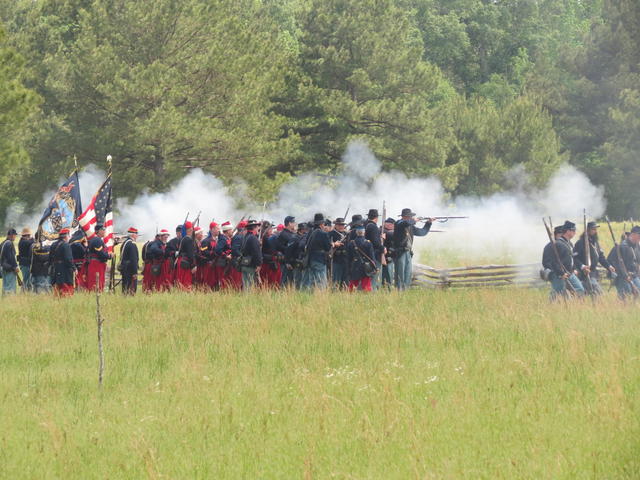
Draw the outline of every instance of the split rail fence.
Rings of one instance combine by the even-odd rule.
[[[414,276],[413,281],[416,286],[431,288],[474,287],[497,287],[514,286],[531,288],[544,287],[545,283],[540,277],[539,271],[541,267],[539,263],[531,264],[491,265],[484,265],[438,269],[420,264],[414,264],[413,268]]]

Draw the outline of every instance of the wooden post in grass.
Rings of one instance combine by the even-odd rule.
[[[99,363],[99,387],[102,387],[103,378],[104,370],[104,354],[102,338],[102,331],[104,320],[101,315],[100,308],[100,299],[99,278],[99,274],[96,274],[96,315],[98,335]]]

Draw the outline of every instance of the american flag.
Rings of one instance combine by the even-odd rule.
[[[105,181],[92,198],[89,206],[78,219],[80,225],[89,239],[95,236],[95,226],[97,223],[105,226],[106,232],[103,240],[109,253],[112,253],[114,244],[113,229],[112,198],[111,179],[110,174]]]

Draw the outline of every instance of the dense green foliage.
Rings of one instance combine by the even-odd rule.
[[[360,0],[157,0],[151,3],[125,0],[0,0],[0,14],[8,35],[2,47],[14,60],[7,65],[17,74],[0,76],[0,102],[12,104],[10,146],[2,146],[1,164],[21,161],[24,168],[0,172],[0,210],[21,185],[23,201],[34,202],[56,176],[67,171],[74,153],[82,164],[101,162],[108,152],[116,158],[116,187],[132,196],[144,189],[163,190],[192,167],[201,167],[230,183],[239,178],[247,182],[256,198],[268,199],[288,177],[310,170],[335,173],[346,144],[356,137],[367,141],[386,169],[399,169],[410,174],[437,175],[451,194],[485,194],[503,190],[514,166],[528,172],[531,186],[542,186],[563,160],[573,163],[605,187],[612,216],[639,216],[637,185],[640,175],[636,154],[640,146],[640,4],[633,0]],[[24,99],[18,106],[10,97],[22,88]]]
[[[103,295],[106,368],[103,389],[97,388],[98,357],[93,297],[85,294],[66,300],[20,296],[0,299],[0,386],[4,415],[0,415],[0,463],[4,478],[65,479],[195,478],[262,478],[266,479],[319,478],[567,479],[598,478],[636,479],[640,476],[639,437],[640,380],[637,305],[622,305],[611,296],[595,307],[590,302],[567,305],[546,303],[546,292],[532,290],[418,291],[376,294],[374,309],[369,295],[256,293],[250,302],[239,294],[179,294],[134,297]]]
[[[24,147],[26,140],[27,120],[30,115],[34,114],[38,100],[37,94],[23,86],[24,63],[23,59],[8,43],[4,32],[0,26],[0,173],[0,211],[4,210],[19,190],[20,170],[29,167],[29,156]]]

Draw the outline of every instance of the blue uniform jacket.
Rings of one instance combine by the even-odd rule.
[[[150,243],[147,247],[146,254],[149,259],[153,261],[163,260],[165,256],[165,251],[166,247],[161,240],[157,239]]]
[[[220,234],[217,242],[215,248],[215,254],[218,256],[223,255],[227,255],[230,249],[231,249],[230,244],[230,240],[225,234]]]
[[[374,252],[376,261],[381,262],[383,252],[384,248],[382,243],[381,234],[379,227],[372,221],[368,221],[365,226],[365,238],[371,242]]]
[[[309,260],[317,263],[326,264],[327,260],[327,255],[331,248],[331,241],[328,233],[316,227],[309,235],[307,246],[307,250],[309,254]]]
[[[244,257],[251,257],[251,265],[249,266],[256,268],[263,264],[263,259],[261,249],[260,242],[258,238],[254,233],[248,233],[243,236],[243,242],[240,247],[239,252]]]
[[[393,247],[398,251],[411,251],[412,249],[414,235],[419,237],[427,235],[432,225],[432,224],[428,222],[421,228],[416,227],[416,223],[415,220],[403,220],[401,219],[395,223],[393,239]]]
[[[75,267],[69,243],[60,241],[56,247],[53,255],[54,269],[54,283],[59,285],[67,284],[68,285],[73,285],[73,272],[75,271]]]
[[[95,236],[89,241],[89,258],[101,261],[101,262],[106,263],[109,259],[109,255],[106,247],[102,238]]]
[[[244,238],[244,234],[238,233],[232,237],[230,244],[231,251],[231,255],[235,258],[240,256],[240,251]]]
[[[364,237],[356,237],[355,240],[350,241],[347,246],[347,254],[350,276],[350,280],[360,280],[366,276],[364,269],[364,262],[374,258],[373,244]]]
[[[16,259],[16,255],[15,248],[13,243],[7,239],[0,246],[0,253],[2,254],[0,258],[0,263],[4,271],[14,271],[18,266]]]
[[[132,240],[128,238],[122,246],[121,254],[121,258],[122,274],[128,276],[137,275],[138,271],[139,263],[139,254],[138,249],[136,245]]]

